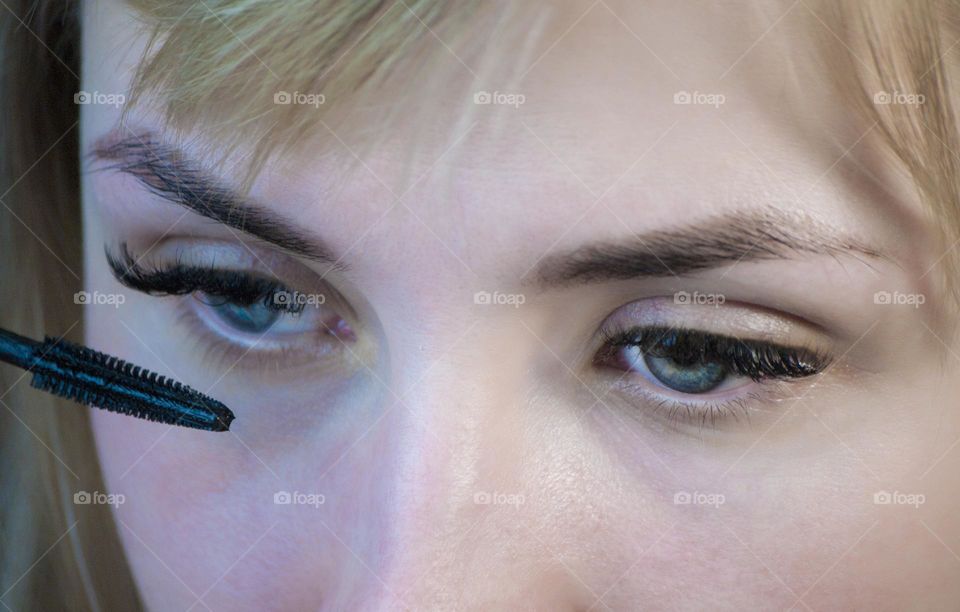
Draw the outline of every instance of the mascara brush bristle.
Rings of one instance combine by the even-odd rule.
[[[32,386],[84,404],[153,421],[213,431],[227,431],[234,417],[233,413],[223,404],[181,383],[112,356],[60,339],[47,337],[34,353]]]

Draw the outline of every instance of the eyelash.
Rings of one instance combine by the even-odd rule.
[[[609,363],[624,347],[637,347],[643,354],[661,358],[718,363],[730,375],[748,378],[759,385],[737,397],[717,400],[706,394],[686,394],[664,386],[664,389],[681,397],[674,397],[650,389],[652,384],[627,383],[629,393],[642,395],[645,401],[654,405],[654,412],[663,412],[671,423],[716,424],[720,419],[747,417],[755,405],[765,400],[781,399],[787,393],[779,384],[816,375],[824,371],[833,361],[828,355],[813,349],[801,347],[788,347],[768,342],[742,339],[694,329],[660,326],[626,328],[618,327],[606,328],[601,331],[602,344],[593,361],[594,366],[613,369]],[[631,373],[618,369],[621,380]]]
[[[253,275],[247,272],[184,264],[180,261],[161,267],[147,267],[137,261],[124,243],[120,245],[119,253],[105,252],[108,264],[119,282],[129,288],[154,296],[170,295],[174,296],[200,293],[225,300],[241,306],[249,306],[259,303],[270,309],[288,314],[300,315],[306,306],[303,302],[275,299],[280,294],[293,294],[292,290],[276,281]]]
[[[761,341],[747,340],[691,329],[658,326],[623,329],[604,330],[604,348],[611,352],[624,347],[637,346],[646,354],[669,359],[688,359],[692,357],[721,364],[729,373],[750,378],[756,383],[766,379],[789,379],[806,377],[817,374],[829,364],[829,358],[813,350],[802,348],[792,348]],[[665,345],[667,339],[674,340],[672,346]]]

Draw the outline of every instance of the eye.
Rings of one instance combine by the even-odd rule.
[[[806,377],[818,373],[826,366],[827,360],[806,349],[785,347],[770,343],[717,335],[695,330],[658,327],[648,327],[608,333],[606,342],[594,361],[595,365],[619,370],[628,373],[639,373],[655,385],[681,394],[704,395],[713,392],[729,390],[768,379],[789,379]]]
[[[295,274],[286,266],[288,274],[297,281],[288,283],[271,273],[253,268],[243,270],[237,261],[232,267],[219,268],[209,255],[210,262],[188,263],[187,257],[197,255],[190,250],[176,251],[172,259],[142,264],[122,243],[118,252],[107,251],[108,263],[117,279],[124,285],[149,295],[182,297],[176,302],[181,322],[197,338],[231,356],[282,355],[305,363],[317,355],[331,355],[356,338],[351,327],[341,313],[350,311],[345,300],[328,284],[310,278],[308,273]],[[291,286],[315,287],[311,292],[294,291]]]
[[[194,292],[194,299],[188,299],[187,309],[198,324],[221,339],[238,346],[261,350],[299,346],[325,346],[324,352],[331,350],[341,343],[356,339],[348,323],[332,308],[323,301],[308,299],[316,297],[289,291],[279,286],[262,287],[262,293],[235,291],[218,294],[200,290]],[[245,274],[230,271],[233,289],[255,280]]]
[[[223,326],[234,332],[262,337],[269,333],[272,337],[307,333],[318,329],[331,335],[343,336],[346,329],[346,323],[330,310],[317,305],[298,307],[277,307],[275,298],[272,305],[270,295],[250,303],[235,300],[225,296],[217,296],[204,293],[197,293],[196,298],[200,304],[197,308],[207,311],[200,316],[219,326]],[[299,295],[294,293],[282,293],[278,295]]]

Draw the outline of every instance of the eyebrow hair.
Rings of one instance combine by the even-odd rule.
[[[242,196],[195,161],[189,159],[181,149],[160,140],[152,133],[146,132],[124,137],[111,133],[95,142],[90,153],[95,159],[113,163],[101,169],[118,170],[134,177],[151,192],[167,201],[187,208],[203,216],[275,245],[288,252],[313,260],[331,263],[336,270],[347,269],[321,240],[296,227],[294,223],[280,213],[268,210]]]
[[[710,218],[700,223],[676,229],[649,232],[635,236],[622,243],[609,242],[583,246],[570,251],[545,257],[535,268],[536,282],[543,287],[614,280],[626,280],[641,277],[662,277],[679,276],[749,261],[792,259],[808,254],[836,257],[843,255],[862,256],[873,259],[887,257],[880,251],[854,238],[838,235],[822,224],[802,216],[771,208],[758,211],[737,211]]]

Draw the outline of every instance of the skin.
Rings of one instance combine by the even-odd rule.
[[[948,323],[956,310],[928,271],[942,254],[909,183],[886,164],[872,126],[855,116],[833,89],[808,35],[819,23],[799,7],[766,33],[788,3],[763,15],[732,9],[609,2],[580,17],[590,4],[564,6],[543,36],[541,52],[560,39],[518,86],[528,101],[518,109],[485,108],[465,123],[456,118],[477,108],[442,88],[431,99],[446,111],[416,149],[409,133],[387,133],[388,146],[357,152],[365,164],[343,171],[359,127],[336,127],[342,143],[320,133],[302,151],[265,169],[250,197],[328,244],[348,270],[291,256],[156,198],[126,174],[106,170],[84,173],[87,290],[125,295],[122,306],[92,305],[87,310],[87,343],[187,383],[227,403],[238,417],[229,434],[198,433],[93,410],[98,451],[110,490],[126,497],[114,514],[140,591],[149,609],[615,609],[945,609],[960,598],[960,486],[953,474],[960,468],[957,351]],[[324,355],[297,352],[278,358],[272,336],[250,349],[230,347],[195,316],[204,309],[194,298],[150,297],[120,286],[107,268],[102,246],[123,241],[161,263],[178,253],[212,253],[241,267],[262,265],[313,292],[341,293],[356,338]],[[625,324],[657,322],[824,350],[835,364],[817,378],[741,388],[741,411],[701,423],[670,420],[649,394],[671,395],[637,373],[611,372],[592,363],[603,341],[599,329],[612,314]],[[813,220],[807,225],[872,246],[882,257],[808,253],[677,276],[541,287],[532,268],[583,244],[651,236],[714,216],[769,208]],[[90,2],[84,21],[84,90],[126,93],[143,42],[126,7],[114,2]],[[117,127],[118,108],[84,106],[81,138],[87,149]],[[678,90],[724,93],[721,107],[673,104]],[[676,291],[723,294],[720,306],[677,306]],[[877,290],[925,296],[921,306],[875,304]],[[521,306],[475,304],[479,290],[524,296]],[[881,490],[925,496],[918,505],[874,503]],[[275,504],[282,491],[323,496],[323,503]],[[139,110],[133,119],[140,128],[162,131],[156,117]],[[694,504],[675,503],[685,493],[701,493]]]

